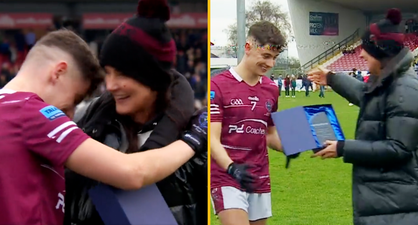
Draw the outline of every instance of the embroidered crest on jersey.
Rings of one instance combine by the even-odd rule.
[[[63,116],[65,116],[65,114],[59,109],[53,106],[46,106],[40,110],[40,113],[44,115],[47,119],[51,120],[51,121]]]
[[[213,100],[215,97],[215,91],[210,91],[210,100]]]
[[[266,108],[270,114],[271,110],[272,112],[272,106],[273,104],[271,100],[269,100],[271,99],[267,100],[266,104]]]
[[[199,119],[199,123],[201,128],[207,129],[207,112],[203,112],[200,116]]]

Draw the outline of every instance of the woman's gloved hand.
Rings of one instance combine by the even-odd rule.
[[[207,111],[207,107],[205,107],[195,112],[190,121],[190,123],[187,131],[182,135],[181,140],[182,140],[186,143],[197,153],[207,152],[208,147],[207,144],[207,125],[208,127],[207,118],[208,113]]]

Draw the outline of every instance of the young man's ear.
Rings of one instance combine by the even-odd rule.
[[[249,51],[251,50],[251,44],[247,42],[246,41],[244,48],[246,54],[250,52]]]
[[[67,72],[68,68],[68,64],[66,62],[62,61],[57,64],[51,72],[51,76],[50,78],[53,83],[55,83],[59,78]]]

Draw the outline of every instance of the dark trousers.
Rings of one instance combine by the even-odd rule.
[[[279,96],[281,96],[282,85],[280,85],[278,86],[279,92]]]
[[[291,87],[288,86],[286,87],[285,88],[285,95],[288,96],[290,95],[289,88]]]
[[[321,98],[325,98],[324,93],[324,88],[325,90],[324,86],[320,86],[320,90],[319,97]]]
[[[305,86],[305,96],[308,97],[309,95],[309,86]]]
[[[291,93],[293,97],[294,95],[295,97],[296,92],[296,90],[295,92],[296,87],[292,87]]]

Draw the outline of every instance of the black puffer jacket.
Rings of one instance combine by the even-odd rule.
[[[206,223],[207,219],[207,201],[206,197],[207,187],[207,154],[203,155],[197,155],[179,169],[172,175],[157,183],[159,189],[170,208],[179,225],[197,225]],[[194,111],[193,93],[186,79],[180,74],[176,74],[173,84],[172,103],[180,112],[172,108],[167,109],[167,111],[141,127],[140,133],[152,132],[140,149],[142,151],[163,147],[177,140],[183,130],[178,128],[179,126],[186,127]],[[94,139],[120,151],[125,152],[129,144],[127,142],[127,136],[121,124],[115,111],[115,106],[111,96],[107,94],[95,100],[89,105],[83,116],[77,123],[84,131]],[[65,224],[88,225],[92,224],[97,225],[103,224],[88,195],[88,190],[97,184],[97,182],[68,170],[66,172],[66,197]],[[176,123],[170,118],[175,118]]]
[[[380,77],[371,76],[367,84],[344,74],[328,75],[328,84],[339,94],[344,97],[350,102],[360,107],[355,136],[355,140],[346,140],[344,144],[339,147],[339,153],[343,155],[344,162],[353,164],[352,179],[352,188],[354,215],[354,225],[418,225],[418,160],[417,156],[418,138],[418,80],[411,67],[410,67],[413,57],[409,49],[405,48],[395,57],[388,62],[384,68]]]

